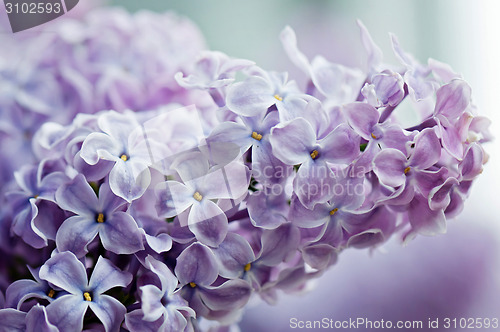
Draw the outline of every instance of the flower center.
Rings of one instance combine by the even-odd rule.
[[[376,134],[375,136],[374,133],[371,133],[371,137],[374,139],[378,139],[377,138]]]
[[[84,292],[83,295],[85,301],[91,302],[92,300],[91,296],[89,292]]]
[[[249,263],[244,266],[244,271],[247,272],[251,269],[251,263]]]
[[[55,294],[55,290],[51,289],[50,290],[47,295],[48,297],[53,298]]]
[[[319,151],[315,150],[313,150],[310,154],[310,155],[313,160],[317,158],[319,155]]]
[[[404,169],[404,173],[405,175],[410,172],[411,168],[412,167],[407,167]]]
[[[192,282],[190,282],[189,285],[191,288],[195,288],[197,286],[196,283]]]
[[[276,94],[275,93],[274,98],[278,100],[278,101],[282,101],[283,99],[280,95]]]
[[[121,160],[126,161],[128,160],[128,156],[126,154],[122,154],[120,157]]]
[[[338,208],[333,208],[335,209],[332,209],[329,213],[332,217],[338,210]]]
[[[96,221],[99,223],[104,223],[105,220],[104,215],[103,213],[98,213],[97,218],[96,216]]]
[[[254,131],[251,136],[252,138],[259,141],[261,140],[263,136],[260,134]]]
[[[200,201],[204,198],[203,197],[199,192],[195,192],[193,196],[194,199],[198,201]]]

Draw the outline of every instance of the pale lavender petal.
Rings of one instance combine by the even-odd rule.
[[[434,112],[436,114],[441,114],[450,119],[456,118],[462,114],[470,103],[471,93],[471,88],[464,80],[456,79],[438,89],[436,93],[437,98]]]
[[[157,253],[161,253],[169,251],[172,247],[173,242],[171,236],[165,233],[163,233],[156,236],[153,236],[148,234],[144,234],[147,243],[150,248]]]
[[[285,258],[288,255],[298,248],[300,233],[297,227],[291,224],[285,224],[274,230],[264,230],[261,241],[262,245],[260,256],[258,260],[261,265],[274,266],[282,262]]]
[[[202,195],[207,199],[237,199],[247,193],[250,180],[250,172],[247,166],[239,161],[234,161],[229,164],[208,173],[204,176],[201,191],[202,189]]]
[[[273,88],[268,81],[261,77],[257,76],[253,76],[246,79],[245,81],[234,84],[228,88],[226,100],[228,108],[237,114],[244,116],[253,116],[265,113],[269,107],[277,102],[277,100],[274,96]]]
[[[132,332],[158,332],[162,330],[164,319],[159,319],[154,322],[150,322],[143,320],[144,315],[142,309],[138,309],[133,311],[126,314],[125,317],[125,325],[128,330]]]
[[[298,197],[303,205],[309,209],[313,209],[314,206],[319,203],[324,203],[329,200],[332,195],[334,187],[334,178],[333,173],[324,161],[320,160],[315,162],[312,159],[302,164],[298,171],[293,183],[294,192]]]
[[[253,146],[252,149],[252,174],[253,178],[267,188],[277,184],[281,184],[293,173],[293,169],[291,165],[287,165],[273,155],[270,141],[264,138],[260,143]]]
[[[56,200],[58,204],[62,209],[73,212],[78,215],[93,218],[98,206],[98,200],[96,194],[88,183],[83,175],[78,174],[72,181],[60,187],[56,193]]]
[[[83,257],[88,252],[87,245],[95,238],[99,231],[100,224],[94,219],[90,219],[86,217],[74,216],[67,219],[60,227],[56,235],[56,244],[59,251],[71,251],[79,257]]]
[[[26,332],[26,325],[25,321],[26,313],[21,311],[16,310],[11,308],[5,309],[0,309],[0,330],[7,332]]]
[[[121,324],[124,318],[126,311],[124,305],[114,298],[110,296],[106,295],[100,295],[96,296],[95,293],[92,302],[88,302],[91,309],[101,322],[104,327],[106,332],[119,332]]]
[[[368,56],[368,66],[370,69],[375,68],[381,63],[383,55],[380,49],[374,42],[366,27],[364,25],[360,20],[357,20],[357,23],[360,29],[361,39],[365,50]]]
[[[175,273],[181,285],[184,285],[193,282],[201,286],[207,286],[213,283],[217,279],[218,273],[218,265],[215,257],[212,251],[206,246],[200,243],[193,243],[180,254],[177,258],[177,263],[175,269]]]
[[[442,184],[448,176],[448,170],[446,167],[442,167],[437,171],[419,171],[414,174],[414,179],[415,177],[417,188],[418,186],[419,191],[423,196],[428,197],[431,190],[438,186]]]
[[[306,56],[301,52],[299,50],[297,45],[297,41],[295,33],[291,27],[287,26],[282,30],[280,35],[280,39],[287,55],[292,62],[299,68],[307,74],[309,74],[310,69],[310,65],[308,60]]]
[[[461,175],[463,180],[472,180],[478,176],[482,171],[483,162],[484,156],[484,152],[481,146],[476,143],[472,143],[468,148],[465,154],[464,158],[459,164],[459,171]]]
[[[53,302],[46,308],[49,321],[61,331],[75,332],[83,330],[83,323],[84,315],[88,307],[88,302],[84,301],[83,296],[65,295]]]
[[[160,280],[162,288],[163,293],[172,294],[176,288],[178,283],[178,280],[168,267],[163,263],[155,259],[151,256],[148,256],[145,261],[149,269],[157,275]]]
[[[131,254],[144,249],[142,238],[142,235],[133,217],[126,213],[121,211],[119,211],[112,214],[102,225],[99,232],[100,239],[104,248],[117,254]]]
[[[124,146],[118,142],[114,139],[107,135],[102,133],[91,133],[87,137],[83,143],[80,154],[81,158],[87,163],[91,165],[94,165],[98,163],[99,159],[114,161],[118,160],[120,154],[124,152]]]
[[[230,280],[217,287],[212,287],[200,290],[200,295],[201,299],[206,306],[212,310],[233,310],[241,308],[247,303],[252,292],[250,285],[246,281],[239,279],[235,280]]]
[[[58,328],[49,322],[47,315],[46,308],[38,304],[36,304],[28,313],[26,316],[26,332],[59,332]]]
[[[76,295],[81,295],[83,290],[87,285],[87,276],[85,268],[73,253],[66,251],[55,255],[45,262],[45,263],[40,269],[39,275],[41,279],[45,280],[58,287],[69,292],[70,293]],[[53,304],[63,298],[67,297],[66,295],[51,303]],[[83,296],[80,300],[80,302],[83,302]]]
[[[430,191],[428,198],[429,207],[434,210],[446,209],[450,203],[451,200],[450,193],[454,187],[458,185],[458,180],[450,177],[441,185],[436,187]]]
[[[445,233],[446,229],[446,219],[443,210],[432,211],[429,207],[427,199],[417,194],[414,199],[411,201],[408,212],[409,219],[413,232],[428,236]]]
[[[124,199],[129,203],[136,199],[140,198],[144,193],[148,187],[151,181],[151,175],[148,167],[143,163],[132,160],[124,161],[120,159],[116,163],[109,175],[109,182],[111,190],[118,196]]]
[[[312,228],[320,226],[324,224],[330,220],[330,210],[328,204],[316,204],[312,210],[306,208],[300,201],[297,196],[293,195],[291,201],[289,217],[290,221],[295,225],[299,227],[308,228]]]
[[[228,222],[227,217],[217,204],[209,200],[204,199],[199,203],[193,205],[189,214],[188,221],[189,228],[195,235],[198,241],[202,242],[204,244],[215,247],[219,245],[224,239],[228,230]]]
[[[268,193],[272,190],[258,191],[251,194],[247,199],[247,208],[250,219],[253,225],[260,228],[269,229],[274,229],[287,221],[285,217],[286,215],[285,196],[283,192],[281,195],[275,195]]]
[[[89,281],[89,288],[96,294],[100,294],[114,287],[126,287],[132,280],[132,275],[128,272],[120,270],[107,259],[100,256],[95,266]]]
[[[441,145],[437,136],[435,132],[432,128],[425,129],[416,136],[414,141],[415,145],[413,152],[409,160],[410,165],[418,168],[423,170],[428,168],[432,166],[438,162],[441,155]]]
[[[440,132],[441,140],[443,146],[451,155],[459,160],[463,158],[464,151],[464,147],[462,143],[462,140],[458,131],[456,127],[445,127],[441,124],[442,120],[438,122],[442,125],[438,126]]]
[[[46,290],[42,284],[32,280],[22,279],[16,281],[9,285],[6,291],[5,298],[5,307],[8,308],[20,309],[21,305],[28,299],[32,297],[36,297],[43,298],[48,297],[45,292]]]
[[[251,129],[241,124],[233,122],[223,122],[214,129],[206,139],[207,145],[211,146],[217,142],[231,142],[237,145],[241,150],[241,152],[245,152],[252,144],[252,139],[251,137],[252,133]]]
[[[207,158],[200,152],[196,151],[197,152],[190,152],[184,153],[179,156],[175,160],[172,164],[172,169],[176,170],[184,183],[201,178],[207,174],[209,170],[209,162]]]
[[[320,154],[320,158],[323,158],[327,161],[333,163],[339,163],[348,164],[354,160],[359,154],[360,138],[350,127],[344,124],[341,124],[333,130],[330,134],[320,141],[318,142],[321,149]]]
[[[336,250],[335,248],[327,244],[318,244],[305,247],[302,251],[302,256],[305,262],[310,266],[315,269],[322,270],[324,269],[336,261],[337,257]]]
[[[291,165],[299,164],[310,158],[310,153],[313,151],[316,140],[316,136],[312,127],[304,118],[298,118],[289,122],[280,124],[273,128],[269,139],[271,143],[273,153],[275,156],[286,164]]]
[[[146,285],[141,287],[141,307],[144,314],[144,320],[151,322],[155,321],[161,317],[165,313],[165,308],[161,301],[165,293],[153,285]]]
[[[160,217],[167,218],[173,217],[181,213],[190,207],[195,201],[193,197],[194,190],[179,182],[175,181],[167,181],[158,184],[155,189],[156,195],[158,197],[158,201],[156,205],[158,214]]]
[[[255,256],[249,243],[240,235],[233,233],[229,233],[224,240],[213,252],[219,264],[219,275],[226,278],[238,278],[243,274],[245,265],[254,261],[255,260]]]
[[[373,132],[373,127],[378,123],[379,117],[379,112],[375,108],[368,104],[364,103],[357,102],[348,104],[342,106],[342,110],[344,115],[348,121],[351,127],[362,137],[367,140],[370,140]]]
[[[394,187],[398,187],[404,184],[406,180],[406,177],[404,171],[406,168],[406,164],[407,160],[405,155],[401,151],[394,149],[385,149],[378,153],[375,157],[373,161],[373,169],[375,173],[381,182],[386,185]]]
[[[378,244],[382,243],[385,239],[383,232],[379,229],[369,229],[356,234],[351,236],[347,242],[346,246],[358,249],[372,248]]]
[[[119,197],[114,194],[111,190],[109,183],[106,182],[101,185],[99,189],[98,202],[98,211],[101,212],[111,213],[126,204],[126,201]]]

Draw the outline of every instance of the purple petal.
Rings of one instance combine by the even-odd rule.
[[[209,161],[201,152],[195,151],[197,152],[190,152],[184,153],[177,157],[172,164],[172,169],[174,169],[178,172],[180,177],[184,183],[201,178],[207,174],[209,170]]]
[[[93,291],[94,295],[102,293],[114,287],[126,287],[132,280],[132,275],[128,272],[120,270],[107,259],[100,256],[95,266],[89,281],[89,288]]]
[[[250,180],[250,173],[247,166],[239,161],[234,161],[229,164],[210,172],[204,176],[202,194],[207,199],[236,199],[247,193]]]
[[[261,264],[269,266],[274,266],[282,262],[286,256],[293,252],[297,249],[300,237],[300,233],[297,227],[291,224],[285,224],[274,230],[264,230],[261,241],[262,245],[260,256],[258,260]]]
[[[193,282],[201,286],[207,286],[213,283],[217,279],[218,273],[218,267],[216,259],[212,251],[206,246],[200,243],[193,243],[182,252],[177,258],[177,263],[175,269],[175,273],[181,285],[185,285],[191,282]]]
[[[462,140],[458,131],[456,127],[444,127],[442,123],[442,119],[438,119],[439,125],[438,126],[441,138],[442,145],[446,150],[448,152],[454,157],[460,161],[463,157],[464,151],[464,147],[462,143]]]
[[[152,236],[148,234],[144,234],[147,243],[150,248],[157,253],[161,253],[169,251],[172,247],[172,237],[165,233],[163,233],[156,236]]]
[[[109,182],[111,190],[118,196],[124,199],[129,203],[142,196],[148,187],[151,181],[151,175],[147,166],[143,163],[132,160],[124,161],[120,159],[115,164],[109,175]]]
[[[373,169],[375,173],[381,182],[386,185],[394,187],[399,187],[405,183],[406,179],[404,172],[406,165],[407,160],[405,155],[398,150],[394,149],[385,149],[378,153],[375,157],[373,161]]]
[[[274,195],[269,193],[270,190],[258,191],[249,196],[247,200],[247,208],[250,219],[253,225],[260,228],[269,229],[274,229],[286,222],[287,206],[286,207],[284,191],[279,195]]]
[[[9,308],[5,309],[0,309],[0,330],[7,332],[26,332],[26,326],[25,321],[26,313],[24,312]]]
[[[428,197],[428,201],[429,205],[432,210],[436,210],[445,209],[449,205],[451,200],[450,193],[454,187],[458,185],[458,180],[450,177],[441,185],[431,190]]]
[[[419,191],[423,196],[428,197],[432,189],[440,185],[444,182],[448,175],[448,170],[446,167],[442,167],[437,171],[419,171],[414,174],[414,179],[415,177],[417,188],[418,186]]]
[[[84,176],[79,173],[72,181],[59,188],[56,193],[56,200],[59,206],[63,209],[74,213],[81,216],[85,216],[89,218],[93,218],[98,206],[98,200],[95,193],[91,187],[87,182]]]
[[[373,127],[378,123],[379,117],[379,112],[375,108],[370,105],[363,103],[358,102],[347,104],[342,106],[342,110],[344,115],[348,121],[351,127],[362,137],[367,140],[370,140],[373,132]]]
[[[266,187],[271,187],[277,184],[281,184],[293,173],[293,169],[291,165],[286,165],[280,160],[276,158],[272,152],[272,148],[269,140],[263,139],[260,144],[252,146],[252,175],[255,179],[257,181]]]
[[[83,296],[74,295],[65,295],[52,302],[46,309],[49,321],[59,329],[59,331],[83,331],[83,323],[84,315],[88,307],[88,303],[91,303],[83,300]]]
[[[58,328],[49,322],[47,315],[46,308],[38,304],[36,304],[28,313],[26,316],[26,332],[59,332]]]
[[[294,191],[303,205],[309,209],[312,209],[317,203],[325,203],[332,195],[332,191],[334,188],[334,182],[333,173],[324,161],[320,160],[316,162],[312,160],[306,162],[301,165],[295,178],[293,184]]]
[[[214,247],[218,246],[224,239],[228,230],[228,222],[227,217],[217,204],[204,198],[201,202],[193,205],[189,214],[188,221],[189,228],[195,235],[198,241],[202,242],[204,244]]]
[[[478,176],[482,171],[483,162],[484,156],[484,152],[480,144],[474,143],[469,146],[466,152],[463,160],[459,164],[459,171],[461,175],[463,180],[472,180]]]
[[[320,270],[324,269],[336,261],[337,257],[335,248],[327,244],[319,244],[305,247],[302,251],[302,256],[305,262],[313,268]]]
[[[142,309],[138,309],[133,311],[126,314],[125,317],[125,325],[128,330],[132,332],[155,332],[162,331],[162,327],[164,326],[164,319],[161,318],[154,322],[150,322],[143,320],[144,315]]]
[[[181,213],[191,206],[196,201],[192,198],[194,193],[192,189],[181,183],[176,181],[167,181],[158,184],[155,189],[156,194],[158,198],[157,211],[159,216],[165,218],[171,218]]]
[[[106,182],[101,185],[99,189],[98,202],[98,211],[101,212],[111,213],[126,204],[126,201],[119,197],[114,194],[111,190],[109,183]]]
[[[241,308],[248,302],[252,291],[250,286],[247,282],[240,279],[235,280],[230,280],[219,286],[207,288],[200,291],[200,297],[205,305],[212,310],[233,310]]]
[[[408,212],[409,219],[413,232],[428,236],[445,233],[446,229],[446,219],[443,210],[438,210],[434,211],[430,209],[426,198],[425,198],[417,194],[414,199],[411,201]]]
[[[416,136],[414,141],[415,145],[413,152],[409,160],[409,164],[422,170],[424,170],[432,166],[438,162],[441,155],[441,145],[437,136],[435,132],[432,128],[425,129]]]
[[[357,20],[357,23],[360,29],[361,37],[362,42],[365,50],[367,52],[368,58],[367,62],[369,68],[374,68],[380,64],[382,60],[383,55],[380,49],[373,41],[367,29],[360,20]]]
[[[149,269],[157,275],[160,280],[162,288],[162,292],[168,294],[172,294],[176,288],[178,284],[178,280],[168,267],[163,263],[155,259],[151,256],[148,256],[145,261]]]
[[[217,142],[231,142],[235,144],[240,148],[242,153],[246,151],[252,144],[252,140],[251,136],[252,132],[251,129],[241,124],[233,122],[223,122],[216,127],[210,134],[206,139],[207,145],[211,146]]]
[[[320,226],[324,224],[330,220],[330,209],[328,208],[328,204],[316,204],[312,210],[306,208],[300,201],[297,196],[293,195],[291,201],[289,219],[295,225],[299,227],[306,228],[312,228]]]
[[[114,139],[107,135],[102,133],[90,133],[85,140],[82,145],[80,155],[83,160],[90,165],[94,165],[98,163],[99,159],[114,161],[118,160],[118,155],[123,152],[124,147],[118,142]]]
[[[41,279],[45,280],[58,287],[69,292],[70,293],[78,296],[82,294],[82,290],[86,288],[87,284],[87,276],[85,268],[83,265],[73,253],[67,251],[65,252],[59,253],[53,256],[48,260],[45,263],[40,269],[39,275]],[[83,302],[83,296],[81,300]]]
[[[30,198],[27,206],[23,209],[15,216],[14,221],[12,225],[12,229],[14,233],[21,237],[25,242],[35,248],[42,248],[47,246],[47,236],[43,234],[41,230],[36,227],[35,223],[35,219],[38,215],[39,211],[37,206],[35,203],[37,199]]]
[[[104,248],[117,254],[131,254],[144,249],[142,238],[142,235],[133,217],[125,212],[119,211],[112,214],[109,219],[105,221],[100,229],[99,234],[102,244]]]
[[[6,291],[5,307],[8,308],[20,309],[21,305],[28,299],[32,297],[49,298],[45,292],[47,287],[45,287],[41,284],[37,282],[32,280],[22,279],[23,280],[18,280],[9,285]]]
[[[360,139],[349,126],[342,124],[334,129],[331,133],[319,142],[321,150],[319,155],[327,161],[333,163],[339,163],[348,164],[354,160],[359,154]]]
[[[258,76],[253,76],[246,79],[245,81],[234,84],[228,88],[226,100],[229,109],[239,115],[246,116],[253,116],[265,113],[269,107],[277,102],[277,99],[273,97],[275,92],[269,82],[263,78]]]
[[[471,97],[471,88],[464,80],[456,79],[438,89],[436,93],[437,98],[434,112],[436,114],[441,114],[450,119],[454,119],[461,115],[469,104]]]
[[[126,311],[124,305],[114,298],[110,296],[106,295],[94,295],[93,301],[88,303],[91,309],[101,322],[104,326],[106,332],[120,332],[120,326],[124,318]]]
[[[100,225],[95,219],[90,219],[86,217],[74,216],[67,219],[60,227],[56,235],[56,244],[60,252],[65,251],[71,251],[79,257],[83,257],[88,252],[87,245],[95,238],[99,231]]]
[[[369,229],[371,230],[366,230],[351,236],[347,242],[347,247],[352,247],[358,249],[370,248],[375,246],[385,241],[384,233],[379,229]]]
[[[254,261],[255,260],[255,256],[251,247],[247,241],[242,237],[234,233],[228,233],[224,241],[219,246],[219,247],[213,250],[219,264],[219,275],[226,278],[238,278],[243,274],[245,265]]]
[[[310,66],[309,62],[306,56],[301,52],[299,50],[297,46],[297,41],[295,33],[291,27],[287,26],[282,30],[280,35],[280,39],[283,45],[284,49],[287,54],[289,58],[295,65],[307,74],[309,74],[309,70]]]
[[[288,165],[294,165],[299,164],[310,158],[310,154],[314,148],[316,140],[316,136],[312,127],[304,118],[298,118],[289,122],[280,124],[273,128],[269,139],[271,143],[273,152],[276,157]]]
[[[153,285],[146,285],[141,287],[141,307],[144,314],[144,320],[146,321],[153,322],[159,319],[165,312],[165,308],[161,301],[165,293]]]

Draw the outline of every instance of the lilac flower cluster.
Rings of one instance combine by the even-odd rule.
[[[481,145],[490,139],[487,119],[476,114],[469,85],[446,65],[431,59],[425,66],[403,51],[392,35],[393,48],[402,65],[398,68],[383,64],[381,52],[360,22],[361,38],[368,55],[368,70],[351,69],[318,56],[311,61],[299,51],[293,30],[285,28],[280,38],[291,61],[307,74],[308,83],[304,90],[286,74],[263,70],[250,61],[231,58],[219,52],[202,51],[196,60],[189,60],[199,44],[191,42],[197,33],[189,24],[168,15],[161,17],[145,13],[135,16],[107,10],[88,15],[88,24],[61,20],[61,30],[47,42],[53,49],[41,58],[26,60],[29,69],[26,76],[2,68],[0,85],[11,84],[13,88],[0,96],[2,112],[2,156],[16,156],[8,142],[23,134],[29,144],[17,153],[20,160],[1,171],[0,249],[2,256],[0,285],[0,331],[121,331],[226,331],[237,321],[252,295],[274,304],[279,291],[290,292],[302,290],[307,281],[317,277],[335,263],[340,252],[350,247],[363,248],[379,246],[395,233],[408,240],[418,234],[429,235],[445,232],[446,220],[459,214],[472,183],[488,158]],[[408,127],[402,125],[402,112],[414,107],[420,118]],[[15,116],[31,126],[26,133],[15,126]],[[175,25],[175,38],[164,26]],[[236,73],[246,76],[236,81]]]

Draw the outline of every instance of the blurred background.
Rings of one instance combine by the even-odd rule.
[[[223,51],[231,56],[251,59],[263,68],[290,72],[291,77],[302,83],[301,72],[294,68],[282,49],[279,40],[279,32],[288,24],[296,31],[300,49],[310,58],[319,53],[331,61],[358,67],[364,67],[365,57],[355,20],[360,18],[384,52],[385,62],[398,64],[392,52],[388,32],[396,33],[403,48],[424,63],[430,57],[448,63],[468,81],[473,89],[473,100],[482,114],[493,120],[492,133],[500,137],[500,104],[498,98],[500,87],[500,19],[500,2],[495,0],[385,0],[375,1],[353,0],[282,0],[264,1],[220,0],[216,1],[196,0],[150,0],[146,2],[131,0],[113,0],[112,4],[126,7],[130,10],[152,9],[158,11],[173,10],[190,18],[199,26],[206,38],[210,49]],[[337,264],[317,281],[310,290],[299,295],[282,294],[276,307],[257,301],[249,306],[240,325],[242,331],[291,331],[290,319],[307,320],[319,320],[325,317],[337,320],[364,318],[371,320],[421,320],[425,323],[430,318],[500,318],[500,212],[494,209],[500,206],[499,192],[500,146],[496,141],[485,146],[491,157],[484,171],[475,184],[464,211],[459,217],[449,222],[448,234],[432,238],[419,237],[404,248],[396,238],[382,248],[373,252],[351,249],[342,253]]]

